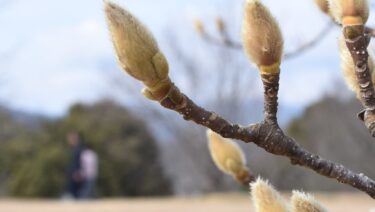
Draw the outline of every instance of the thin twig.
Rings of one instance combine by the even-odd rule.
[[[295,57],[304,52],[312,48],[327,36],[334,25],[332,22],[330,22],[326,24],[326,25],[316,36],[309,41],[301,45],[294,50],[286,53],[284,55],[284,59],[287,59]]]
[[[327,36],[334,25],[333,22],[329,22],[319,33],[310,40],[296,48],[296,49],[291,51],[284,54],[284,59],[290,59],[298,56],[302,53],[312,48],[313,47],[326,36]],[[242,49],[243,47],[241,43],[234,40],[230,38],[229,33],[225,30],[220,32],[221,38],[222,39],[218,39],[211,35],[206,32],[202,34],[202,38],[209,43],[211,43],[217,45],[228,47],[234,49]]]
[[[302,44],[295,49],[289,52],[285,52],[283,59],[291,59],[298,56],[303,53],[309,50],[315,46],[328,35],[333,26],[336,25],[340,27],[342,26],[336,22],[332,20],[332,21],[328,22],[325,27],[320,30],[319,33],[310,40],[305,43]],[[242,49],[243,47],[241,43],[233,40],[234,39],[230,38],[229,34],[226,30],[220,32],[221,38],[222,39],[218,39],[211,35],[206,32],[202,34],[202,38],[209,43],[211,43],[217,45],[223,46],[234,49]],[[375,37],[375,29],[370,27],[365,27],[365,29],[366,33],[370,35],[371,37]]]

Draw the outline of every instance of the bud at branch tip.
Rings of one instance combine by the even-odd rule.
[[[171,86],[171,82],[168,76],[168,63],[162,52],[160,50],[156,41],[153,36],[143,24],[139,20],[126,10],[108,0],[104,1],[108,27],[112,38],[112,42],[117,56],[118,62],[123,69],[130,75],[136,79],[141,81],[145,84],[146,88],[144,92],[145,96],[154,100],[160,100],[164,98]]]
[[[260,0],[246,0],[242,29],[242,40],[244,45],[244,49],[250,60],[256,64],[261,70],[261,72],[272,73],[278,73],[283,53],[283,39],[282,34],[277,22],[270,12],[267,7],[262,4]]]
[[[369,15],[369,9],[368,0],[331,0],[330,3],[330,9],[332,14],[336,21],[344,26],[359,25],[365,25],[368,19]]]

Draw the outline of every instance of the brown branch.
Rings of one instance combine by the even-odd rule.
[[[356,65],[356,72],[361,91],[361,101],[365,108],[364,110],[358,114],[359,118],[364,121],[372,136],[375,137],[375,92],[371,80],[371,76],[367,62],[368,55],[367,48],[371,37],[375,37],[375,29],[363,25],[359,32],[353,34],[357,36],[350,38],[347,37],[347,45],[350,51]],[[292,58],[308,50],[313,47],[328,34],[334,25],[341,27],[343,27],[332,19],[313,39],[303,44],[293,51],[284,54],[284,59]],[[231,40],[225,27],[220,32],[223,41],[218,40],[206,33],[202,34],[206,41],[220,45],[224,45],[231,48],[242,48],[241,44]],[[265,105],[266,113],[267,114],[267,105]]]
[[[366,193],[375,199],[375,181],[364,175],[355,173],[342,165],[322,158],[305,150],[291,138],[285,135],[275,122],[267,120],[263,122],[244,127],[236,124],[231,123],[214,113],[201,108],[185,95],[179,91],[177,87],[173,85],[167,96],[159,103],[164,107],[177,112],[181,114],[185,120],[191,120],[198,124],[209,128],[224,137],[243,141],[247,143],[253,142],[254,143],[268,152],[277,155],[288,157],[292,164],[306,167],[311,169],[323,176],[333,178],[342,183],[349,185]],[[270,97],[268,101],[273,101]],[[268,95],[267,91],[266,96]]]
[[[359,86],[360,90],[360,99],[364,107],[364,111],[359,114],[360,119],[364,121],[366,126],[369,130],[372,136],[375,137],[375,93],[372,81],[369,67],[368,62],[369,55],[367,50],[370,40],[371,35],[367,33],[368,31],[362,26],[349,26],[345,27],[343,32],[346,40],[346,44],[349,50],[354,62],[355,66],[355,71]]]
[[[261,77],[263,83],[264,89],[264,108],[265,120],[269,121],[271,123],[277,123],[277,119],[278,101],[279,78],[280,73],[275,73],[277,74],[262,74]]]
[[[341,165],[322,158],[305,150],[291,138],[285,135],[277,123],[277,105],[279,81],[279,70],[274,67],[280,63],[280,57],[269,57],[277,61],[264,60],[272,63],[263,63],[259,65],[264,88],[265,101],[264,106],[265,118],[263,122],[250,125],[246,127],[231,123],[214,113],[201,108],[185,95],[173,84],[168,75],[168,70],[165,59],[158,49],[150,34],[145,34],[141,36],[137,33],[125,33],[124,42],[115,42],[118,52],[119,60],[121,64],[129,74],[139,80],[143,81],[146,86],[144,94],[152,100],[159,101],[162,106],[180,113],[184,119],[193,121],[198,124],[209,128],[223,137],[241,140],[247,143],[252,142],[272,154],[288,157],[292,164],[307,167],[324,176],[335,179],[340,182],[351,186],[365,192],[375,199],[375,181],[362,174],[355,173]],[[344,28],[344,33],[347,45],[352,55],[356,69],[357,76],[361,92],[361,100],[366,109],[363,115],[365,121],[370,120],[366,125],[375,126],[375,117],[375,92],[372,85],[368,63],[368,56],[367,49],[370,37],[365,33],[365,26],[352,26]],[[142,24],[132,17],[125,11],[113,4],[109,3],[106,6],[106,11],[113,37],[117,38],[118,34],[124,35],[124,25],[118,23],[118,14],[124,14],[124,23],[130,23],[126,30],[138,32],[142,31]],[[130,38],[139,38],[144,42],[137,45],[146,45],[138,50],[133,42]],[[264,7],[256,7],[267,15],[270,22],[275,21]],[[140,65],[143,61],[153,65],[143,70]],[[132,57],[121,53],[126,53],[134,51]],[[155,51],[144,51],[144,49],[155,50]],[[123,52],[122,48],[128,50]]]

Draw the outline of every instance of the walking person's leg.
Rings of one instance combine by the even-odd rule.
[[[95,179],[88,179],[84,180],[80,193],[80,198],[85,199],[91,199],[95,197]]]

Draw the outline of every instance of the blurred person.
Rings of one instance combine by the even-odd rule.
[[[82,185],[80,189],[79,196],[79,198],[86,199],[91,199],[95,197],[96,177],[97,179],[98,169],[98,158],[96,152],[92,149],[90,145],[86,144],[80,156],[81,173],[82,179]]]
[[[66,189],[64,195],[64,197],[71,198],[75,198],[75,199],[79,198],[79,192],[82,185],[81,163],[81,154],[83,150],[83,147],[81,139],[82,139],[80,135],[76,132],[70,132],[69,134],[68,132],[66,139],[68,144],[71,148],[71,152],[70,159],[67,169],[66,178]]]

